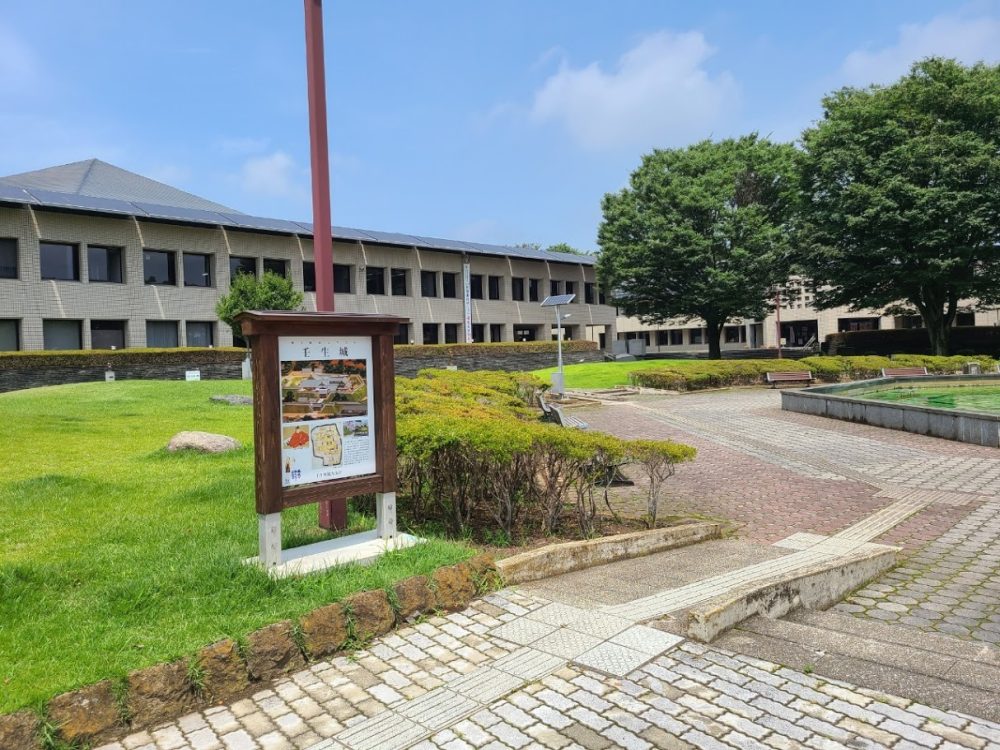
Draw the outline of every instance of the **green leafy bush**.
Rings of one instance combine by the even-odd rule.
[[[569,517],[574,517],[584,536],[594,532],[598,493],[605,489],[612,467],[658,454],[657,466],[691,460],[696,453],[691,447],[666,441],[625,441],[600,432],[570,430],[539,421],[532,403],[545,384],[531,374],[426,370],[413,379],[397,378],[397,439],[401,506],[418,522],[434,521],[444,524],[452,534],[502,534],[511,539],[529,530],[547,534],[559,532]]]

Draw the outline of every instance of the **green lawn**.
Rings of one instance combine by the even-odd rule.
[[[653,359],[624,362],[601,362],[565,365],[564,369],[566,382],[565,387],[573,389],[602,389],[628,384],[628,372],[655,368],[692,362],[692,360],[669,359]],[[551,374],[557,370],[553,367],[534,371],[534,374],[540,377],[547,383],[551,382]]]
[[[349,568],[278,582],[239,561],[256,553],[256,521],[253,498],[251,409],[209,403],[210,394],[250,392],[248,384],[240,381],[171,382],[123,381],[42,388],[0,395],[0,673],[0,713],[41,702],[59,692],[108,677],[120,678],[132,669],[193,654],[200,647],[225,636],[239,637],[265,624],[297,615],[358,590],[381,587],[411,574],[425,573],[473,554],[465,545],[438,540],[387,556],[371,568]],[[244,443],[243,450],[225,455],[171,455],[163,449],[171,435],[185,428],[230,434]],[[316,506],[304,506],[284,513],[285,547],[324,538],[316,523]],[[371,520],[352,515],[355,528],[370,524]]]

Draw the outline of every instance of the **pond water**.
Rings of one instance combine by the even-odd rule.
[[[926,407],[1000,414],[1000,385],[956,386],[944,386],[937,385],[924,387],[918,386],[902,386],[889,389],[864,391],[854,395],[860,398]]]

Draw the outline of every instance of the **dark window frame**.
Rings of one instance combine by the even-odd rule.
[[[491,300],[503,300],[503,295],[502,276],[492,275],[487,276],[487,286],[488,298]]]
[[[49,348],[45,343],[45,329],[46,323],[75,323],[77,328],[77,335],[79,346],[69,350],[75,351],[84,349],[83,326],[83,319],[78,319],[47,318],[42,320],[43,328],[43,349],[49,351],[57,351],[62,349]]]
[[[482,323],[473,323],[471,326],[471,343],[486,343],[486,326]]]
[[[261,275],[269,271],[285,278],[289,278],[289,264],[287,260],[276,258],[261,258]],[[268,267],[269,264],[280,264],[281,272],[279,273]]]
[[[214,288],[215,276],[213,269],[213,255],[205,253],[185,252],[182,255],[181,261],[183,272],[183,282],[185,287],[200,288]],[[207,278],[207,283],[193,283],[189,280],[188,267],[187,262],[188,258],[198,258],[204,261],[204,266],[207,271],[196,274]]]
[[[20,278],[20,249],[18,239],[10,237],[2,237],[0,240],[0,279],[7,279],[16,280]],[[13,260],[13,266],[4,265],[4,255],[10,252],[9,258]],[[13,267],[13,275],[9,275],[4,269]]]
[[[584,300],[585,304],[594,304],[595,300],[595,284],[592,282],[584,282]]]
[[[354,266],[347,264],[339,264],[335,263],[333,266],[333,290],[335,294],[354,294],[354,285],[353,277],[354,273]]]
[[[489,324],[489,341],[493,343],[503,342],[503,334],[505,326],[504,324]]]
[[[451,299],[458,299],[458,273],[454,272],[442,272],[442,298]]]
[[[0,351],[21,351],[22,347],[22,334],[21,330],[22,326],[22,319],[18,318],[0,318],[0,324],[9,323],[13,325],[15,349],[0,349]]]
[[[175,343],[171,345],[156,344],[154,348],[177,348],[181,346],[180,330],[179,321],[175,320],[155,320],[148,319],[145,321],[146,345],[150,348],[149,339],[150,326],[161,326],[165,327],[169,325],[173,325],[174,339]]]
[[[441,339],[440,330],[440,324],[434,323],[422,323],[422,343],[435,345],[440,343]],[[433,330],[433,335],[429,337],[427,332]]]
[[[91,319],[89,324],[91,341],[90,346],[91,349],[110,349],[113,347],[117,349],[123,349],[127,346],[128,338],[128,320],[124,319]],[[94,342],[95,338],[95,331],[111,331],[120,332],[121,336],[120,340],[121,342],[120,346],[116,345],[104,346],[96,346]]]
[[[40,279],[45,280],[68,281],[81,281],[81,268],[80,247],[79,243],[72,243],[68,242],[44,240],[39,242],[39,257]],[[71,251],[72,267],[72,277],[46,275],[45,272],[46,261],[45,256],[47,248],[67,248]]]
[[[421,270],[420,274],[421,282],[421,296],[427,298],[438,298],[437,272],[429,270]],[[430,293],[427,292],[430,288]]]
[[[257,279],[259,276],[259,267],[258,258],[254,256],[241,256],[229,255],[229,272],[231,280],[240,274],[253,275]],[[243,261],[251,261],[253,264],[253,270],[252,274],[249,270],[240,270],[246,265]]]
[[[87,254],[88,283],[113,283],[120,284],[125,283],[124,249],[120,246],[93,244],[88,244],[86,248]],[[103,265],[105,270],[110,272],[112,265],[110,261],[112,254],[117,255],[117,278],[94,278],[94,269]],[[104,254],[103,262],[95,262],[94,255],[102,250]],[[109,277],[115,275],[108,272]]]
[[[455,323],[444,323],[444,343],[449,344],[458,343],[459,324]]]
[[[531,278],[528,281],[528,300],[532,302],[540,302],[540,291],[541,279]]]
[[[525,301],[525,279],[522,277],[511,277],[511,297],[512,301]]]
[[[312,261],[302,261],[302,268],[303,291],[308,292],[316,292],[315,263]]]
[[[365,269],[366,285],[366,293],[370,295],[384,296],[387,295],[386,282],[386,267],[368,266]]]
[[[193,320],[189,321],[185,321],[185,346],[210,347],[216,346],[216,324],[212,321],[202,321]],[[204,326],[208,333],[208,344],[197,344],[191,342],[191,332],[192,326]]]
[[[483,294],[484,290],[483,283],[483,274],[470,274],[469,279],[469,291],[471,299],[480,300],[484,298]]]
[[[409,296],[409,270],[404,268],[389,268],[390,286],[390,292],[391,296]],[[397,284],[401,281],[401,287]],[[401,292],[397,290],[401,288]]]
[[[177,286],[177,252],[172,250],[164,250],[143,248],[143,277],[145,285],[170,286]],[[147,272],[147,260],[149,255],[164,256],[169,257],[168,276],[168,281],[150,281]]]

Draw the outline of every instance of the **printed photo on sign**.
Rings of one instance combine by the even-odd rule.
[[[334,359],[304,362],[292,361],[282,362],[282,418],[284,422],[295,422],[364,416],[368,414],[367,389],[367,362],[363,359]]]

